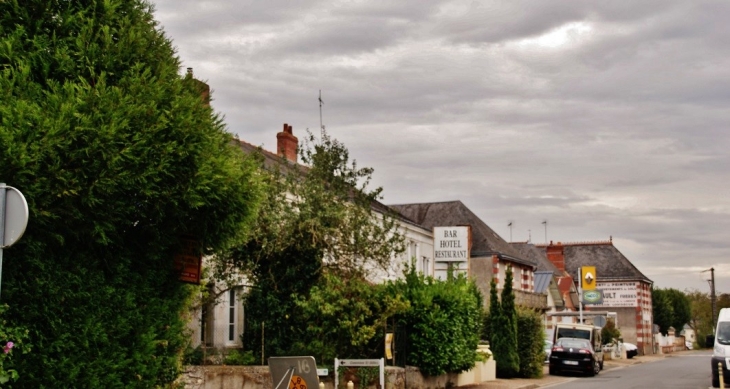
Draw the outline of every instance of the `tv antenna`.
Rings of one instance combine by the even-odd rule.
[[[549,221],[545,220],[541,223],[546,227],[544,227],[545,233],[545,243],[546,245],[548,241],[547,240],[547,226],[548,222]]]
[[[510,233],[510,241],[509,241],[511,244],[512,240],[512,231],[513,221],[511,220],[509,221],[507,226],[509,227]]]

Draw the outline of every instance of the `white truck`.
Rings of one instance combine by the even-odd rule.
[[[554,336],[552,340],[553,344],[556,344],[557,339],[565,337],[586,339],[590,341],[597,359],[599,360],[600,369],[603,370],[604,361],[604,357],[602,349],[601,328],[597,326],[583,324],[579,324],[557,323],[554,332]]]
[[[722,373],[725,387],[729,385],[730,374],[728,368],[730,365],[730,308],[722,308],[719,313],[714,339],[713,355],[711,360],[712,366],[712,387],[720,387],[720,372]]]

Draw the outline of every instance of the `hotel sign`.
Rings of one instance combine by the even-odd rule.
[[[469,256],[469,226],[458,226],[456,227],[434,227],[434,260],[437,262],[468,262]]]

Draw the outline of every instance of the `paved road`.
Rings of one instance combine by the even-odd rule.
[[[711,386],[711,376],[710,369],[711,351],[683,352],[651,362],[627,366],[620,366],[609,370],[605,370],[595,377],[579,377],[571,378],[569,382],[548,386],[552,389],[601,389],[666,388],[689,389],[700,388],[705,389]]]

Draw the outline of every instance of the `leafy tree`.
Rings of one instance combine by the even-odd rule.
[[[184,312],[192,289],[177,280],[172,259],[184,234],[203,242],[203,254],[214,255],[240,242],[254,216],[261,188],[255,165],[234,148],[220,118],[214,114],[194,79],[179,77],[180,63],[169,40],[157,27],[148,2],[141,0],[74,1],[0,1],[0,180],[22,190],[30,206],[30,222],[23,238],[5,253],[2,299],[9,304],[8,325],[29,328],[28,341],[35,346],[30,354],[18,354],[4,366],[20,372],[19,387],[152,387],[164,385],[177,378],[181,353],[186,342]]]
[[[712,318],[711,298],[709,293],[704,293],[697,290],[688,290],[686,294],[691,310],[691,316],[689,321],[690,327],[694,329],[698,340],[698,346],[704,347],[706,336],[714,334],[714,324]],[[716,303],[717,310],[730,307],[730,294],[721,293],[717,296]]]
[[[652,295],[654,322],[659,325],[662,333],[666,334],[670,326],[674,328],[677,334],[683,329],[684,325],[690,323],[692,317],[691,310],[690,301],[688,297],[685,293],[675,289],[669,288],[667,289],[652,289]]]
[[[602,344],[605,345],[613,342],[618,340],[621,336],[620,330],[616,327],[614,319],[610,318],[606,320],[606,325],[602,328],[601,333]]]
[[[516,315],[514,301],[514,294],[512,288],[512,269],[508,267],[501,295],[501,302],[495,304],[496,296],[496,283],[492,279],[490,293],[490,347],[493,353],[497,367],[497,375],[506,378],[514,377],[518,375],[520,366],[519,357],[517,350],[517,330]]]
[[[684,327],[684,325],[689,323],[691,319],[691,312],[690,301],[685,293],[676,289],[670,288],[665,290],[666,295],[672,308],[672,317],[671,326],[675,328],[677,336]]]
[[[458,275],[447,281],[441,281],[416,273],[415,269],[411,268],[406,272],[405,279],[391,282],[389,288],[393,296],[402,295],[410,304],[410,308],[402,315],[396,317],[398,325],[406,326],[409,348],[407,359],[407,364],[418,367],[424,374],[432,376],[448,373],[456,373],[468,370],[474,367],[477,356],[476,352],[480,336],[483,317],[481,294],[475,284],[463,275]]]
[[[292,352],[298,355],[313,355],[318,361],[332,361],[335,357],[344,358],[382,357],[383,349],[383,330],[387,320],[395,315],[405,313],[410,305],[401,294],[389,293],[384,284],[374,285],[363,279],[351,278],[346,281],[326,272],[320,282],[311,289],[308,296],[295,296],[295,302],[298,313],[294,319],[306,323],[306,330],[295,339]]]
[[[660,332],[666,335],[668,330],[672,323],[674,315],[672,306],[666,291],[662,289],[656,289],[652,288],[652,307],[654,324],[658,325],[660,329]]]
[[[368,189],[373,169],[359,167],[354,161],[350,162],[347,148],[323,131],[319,141],[310,133],[299,152],[302,165],[296,165],[282,158],[276,166],[267,166],[263,177],[269,189],[258,214],[257,225],[247,242],[231,251],[215,274],[224,275],[234,269],[246,273],[255,287],[245,300],[247,317],[254,322],[249,328],[258,327],[263,322],[266,328],[265,355],[291,355],[297,336],[307,330],[307,323],[291,320],[297,313],[298,308],[293,297],[306,300],[312,287],[320,283],[322,275],[326,273],[345,279],[362,279],[379,269],[388,268],[392,256],[404,250],[404,240],[398,229],[397,220],[382,206],[378,215],[372,210],[379,205],[382,188]],[[256,334],[246,334],[244,346],[259,354],[261,349],[261,337]]]
[[[518,308],[516,312],[517,322],[517,348],[519,359],[519,376],[525,378],[538,378],[543,376],[543,366],[545,358],[544,347],[544,343],[545,333],[543,329],[542,320],[539,314],[533,310],[524,308]]]
[[[711,316],[711,301],[709,293],[704,293],[697,290],[688,290],[687,295],[691,310],[691,317],[689,322],[691,329],[692,327],[695,331],[698,346],[703,347],[705,346],[705,339],[707,335],[713,334],[713,326]]]

